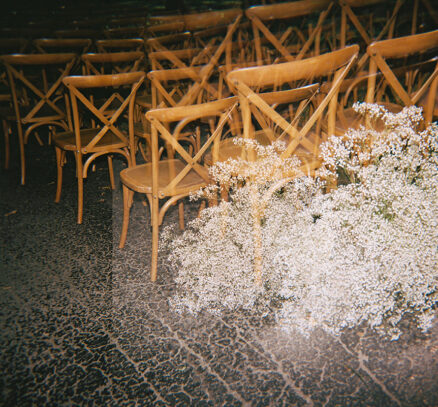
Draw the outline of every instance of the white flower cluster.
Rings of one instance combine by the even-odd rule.
[[[178,273],[176,280],[178,291],[171,301],[176,310],[195,312],[206,309],[216,313],[228,309],[244,308],[272,312],[283,327],[297,329],[306,335],[317,325],[335,334],[365,321],[377,330],[396,339],[400,333],[397,325],[405,313],[414,313],[420,329],[426,331],[430,326],[438,290],[438,131],[435,125],[421,131],[421,111],[414,107],[406,108],[398,114],[391,114],[380,106],[361,104],[356,109],[385,122],[385,130],[381,132],[364,128],[347,132],[343,138],[331,137],[321,150],[325,170],[320,173],[335,176],[342,172],[348,176],[349,182],[323,194],[323,182],[299,175],[297,159],[281,164],[280,153],[284,146],[262,147],[254,145],[259,161],[236,160],[216,166],[212,173],[217,180],[229,186],[245,185],[232,189],[231,200],[205,210],[181,236],[168,240],[171,261]],[[261,233],[261,285],[257,284],[254,266],[256,245],[254,231],[254,200],[262,202],[259,219]],[[288,179],[287,185],[277,184],[282,179]],[[282,185],[274,191],[272,185]]]

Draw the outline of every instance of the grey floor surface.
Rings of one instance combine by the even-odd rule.
[[[105,161],[101,162],[85,184],[85,208],[83,225],[75,224],[76,186],[71,157],[65,172],[63,196],[59,204],[53,203],[56,175],[53,147],[30,146],[28,150],[28,174],[26,187],[18,186],[18,168],[15,162],[10,170],[0,173],[0,406],[347,406],[438,406],[438,322],[426,336],[414,328],[408,319],[404,323],[402,338],[394,342],[384,340],[364,326],[336,338],[318,331],[308,339],[295,335],[288,335],[256,317],[239,313],[216,317],[204,314],[196,318],[177,315],[169,311],[167,300],[173,291],[172,272],[161,257],[158,281],[154,284],[149,281],[150,234],[146,207],[137,199],[134,204],[127,244],[124,250],[117,249],[122,214],[120,185],[114,192],[109,189]],[[176,213],[171,211],[166,217],[165,223],[176,223]],[[196,209],[188,205],[186,216],[193,217]]]

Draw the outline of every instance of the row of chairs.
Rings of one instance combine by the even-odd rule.
[[[258,22],[251,21],[252,36],[242,20],[242,11],[237,12],[224,26],[214,27],[196,39],[200,45],[196,48],[192,41],[196,35],[176,32],[149,39],[148,62],[156,64],[145,80],[144,73],[115,73],[111,77],[101,76],[101,71],[84,71],[87,75],[75,78],[64,72],[60,80],[70,92],[70,98],[50,87],[42,95],[44,100],[51,96],[70,105],[74,114],[64,116],[61,132],[52,134],[57,153],[58,173],[57,201],[60,199],[63,166],[67,151],[74,151],[78,176],[78,223],[82,221],[83,178],[94,159],[101,155],[119,153],[126,157],[129,167],[121,173],[121,179],[124,186],[124,223],[121,242],[122,247],[126,238],[133,191],[145,193],[150,203],[153,241],[151,278],[155,280],[159,226],[168,208],[183,197],[209,182],[206,167],[218,161],[246,153],[230,141],[230,135],[241,135],[267,143],[280,138],[288,144],[284,156],[294,154],[299,156],[306,172],[311,174],[318,166],[318,145],[330,134],[342,135],[346,128],[357,125],[358,119],[349,107],[351,99],[384,102],[395,111],[395,104],[424,104],[427,122],[436,117],[435,99],[437,82],[436,52],[437,31],[367,44],[340,48],[342,36],[325,19],[334,5],[328,1],[305,0],[263,7],[267,16],[255,12]],[[325,7],[309,30],[308,22],[306,35],[295,30],[300,40],[294,45],[285,41],[295,28],[288,26],[281,32],[276,31],[272,12],[292,5],[303,6]],[[149,152],[146,164],[136,165],[137,135],[146,140]],[[102,94],[91,96],[93,90],[112,87],[119,95],[102,98]],[[331,43],[326,47],[321,40],[326,32],[333,33]],[[78,105],[88,109],[94,117],[89,119],[79,113]],[[31,133],[41,122],[29,124],[29,116],[23,123]],[[127,131],[120,130],[115,124],[128,118]],[[148,94],[138,95],[142,83],[148,83]],[[49,105],[44,101],[31,104],[30,113],[35,113],[35,106]],[[88,129],[88,136],[83,132],[84,141],[78,139],[84,126]],[[173,25],[177,20],[170,19],[158,25]],[[187,123],[195,121],[200,126],[186,128]],[[387,36],[388,30],[378,32],[377,37]],[[52,126],[58,126],[59,118],[53,118]],[[355,3],[380,3],[376,1],[356,1]],[[102,126],[91,131],[98,120]],[[120,88],[128,86],[123,97]],[[345,18],[354,19],[345,10]],[[4,63],[8,64],[9,57],[3,57]],[[109,158],[110,175],[113,161]],[[347,5],[352,8],[354,3],[350,0]],[[334,38],[338,42],[333,51]],[[107,62],[115,62],[112,55]],[[93,107],[101,99],[103,104]],[[167,199],[161,207],[160,200]],[[88,156],[84,164],[82,156]]]
[[[369,103],[377,102],[383,104],[392,112],[398,112],[405,106],[422,104],[425,112],[425,124],[438,117],[437,89],[438,83],[438,61],[436,54],[438,47],[438,31],[376,42],[368,45],[369,71],[360,79],[351,75],[359,62],[359,45],[354,45],[317,56],[288,62],[234,70],[227,74],[226,81],[234,96],[204,103],[153,109],[145,114],[152,127],[151,150],[152,161],[121,171],[124,196],[124,215],[120,246],[124,246],[128,230],[129,214],[134,192],[145,193],[151,209],[152,245],[151,279],[156,280],[159,227],[167,210],[180,199],[210,183],[207,170],[209,164],[232,157],[245,156],[247,152],[237,145],[230,143],[231,128],[240,128],[239,134],[245,138],[257,139],[263,144],[282,139],[288,145],[282,154],[284,158],[294,155],[300,158],[303,172],[312,175],[319,166],[319,146],[331,133],[340,136],[349,128],[358,126],[362,119],[349,106],[343,106],[346,94],[353,94],[353,87],[365,87],[365,100]],[[199,139],[199,132],[193,131],[193,121],[202,127],[202,118],[208,123],[206,135],[191,154],[183,147],[187,137],[184,131]],[[165,158],[160,153],[159,138],[169,145],[178,155]],[[239,126],[232,112],[238,112]]]

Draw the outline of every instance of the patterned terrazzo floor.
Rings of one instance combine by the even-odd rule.
[[[28,157],[28,181],[25,187],[18,186],[18,166],[0,172],[0,406],[305,406],[438,406],[438,321],[428,335],[421,334],[405,320],[404,334],[398,342],[386,342],[364,327],[347,332],[338,339],[318,331],[309,339],[287,335],[266,322],[245,314],[229,314],[220,318],[205,314],[197,318],[181,317],[168,311],[167,299],[173,290],[172,273],[161,259],[157,284],[150,283],[148,273],[150,249],[147,212],[139,199],[134,204],[127,244],[123,251],[117,248],[122,213],[120,186],[113,193],[107,186],[106,166],[101,164],[86,183],[84,224],[75,224],[76,190],[72,160],[67,165],[63,194],[60,205],[53,202],[56,178],[54,153],[51,147],[30,146]],[[176,213],[170,212],[164,222],[176,222]],[[196,209],[188,206],[187,217],[193,217]]]

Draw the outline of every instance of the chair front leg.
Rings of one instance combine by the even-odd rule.
[[[151,202],[152,202],[151,212],[152,218],[151,216],[152,232],[152,245],[151,266],[151,281],[155,283],[157,276],[158,254],[159,228],[159,200],[157,196],[152,196]]]
[[[62,187],[63,169],[63,162],[65,154],[59,147],[55,147],[56,156],[57,172],[57,186],[55,200],[56,203],[59,203],[61,196]]]
[[[77,223],[81,225],[83,218],[83,169],[82,156],[81,152],[77,152],[75,153],[76,163],[77,172],[78,190],[78,210]]]
[[[114,190],[115,190],[115,185],[114,176],[113,165],[112,156],[107,154],[108,166],[110,181],[111,189]]]

